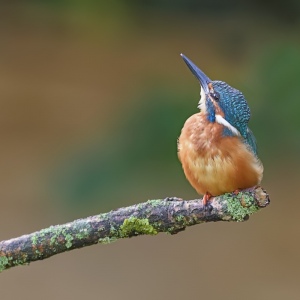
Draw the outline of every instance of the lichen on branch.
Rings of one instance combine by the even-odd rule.
[[[250,215],[262,208],[267,206],[270,202],[268,194],[260,186],[255,187],[243,190],[237,193],[229,193],[212,198],[206,206],[203,206],[202,199],[189,200],[185,201],[175,197],[163,199],[153,200],[127,207],[121,208],[116,210],[82,219],[61,225],[51,226],[48,228],[16,238],[0,242],[0,272],[4,270],[15,266],[28,264],[31,262],[45,259],[57,254],[95,244],[108,244],[122,238],[127,238],[140,235],[155,235],[162,232],[173,234],[183,231],[186,227],[206,222],[225,221],[244,221],[248,219]]]

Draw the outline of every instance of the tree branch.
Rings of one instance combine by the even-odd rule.
[[[61,225],[52,226],[33,233],[16,238],[0,242],[0,272],[4,270],[15,266],[28,264],[33,261],[42,260],[63,252],[99,243],[107,244],[122,238],[126,238],[141,235],[155,235],[161,232],[175,234],[183,230],[188,226],[206,222],[225,221],[244,221],[248,219],[251,214],[268,205],[270,201],[267,192],[260,187],[255,187],[236,193],[229,193],[212,198],[206,206],[203,207],[201,199],[185,201],[174,197],[161,200],[153,200],[101,214]]]

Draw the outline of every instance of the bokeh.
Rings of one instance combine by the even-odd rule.
[[[184,177],[176,152],[176,141],[185,120],[198,111],[199,85],[179,56],[182,51],[213,79],[223,80],[244,93],[252,112],[250,126],[258,141],[259,155],[265,166],[263,185],[271,195],[271,205],[243,223],[218,223],[195,226],[175,236],[165,235],[137,237],[106,245],[98,245],[55,256],[44,261],[6,271],[0,275],[1,299],[124,299],[300,299],[300,285],[298,212],[300,208],[297,192],[299,182],[300,122],[299,80],[300,76],[300,5],[298,1],[288,0],[281,3],[269,1],[173,1],[96,1],[0,1],[1,46],[0,51],[0,161],[1,241],[57,224],[148,200],[174,196],[190,199],[199,197]]]

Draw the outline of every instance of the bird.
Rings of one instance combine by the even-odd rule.
[[[200,99],[198,107],[201,111],[194,114],[187,119],[182,129],[177,143],[178,157],[182,165],[185,176],[189,182],[198,194],[204,195],[202,200],[205,207],[211,198],[226,193],[238,193],[240,190],[252,187],[260,184],[263,176],[263,165],[257,155],[257,147],[254,135],[248,126],[250,118],[250,109],[244,96],[241,92],[222,81],[215,80],[213,81],[188,58],[184,54],[180,54],[187,66],[200,83]]]

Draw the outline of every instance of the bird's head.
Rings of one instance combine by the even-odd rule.
[[[250,118],[250,110],[244,95],[238,90],[221,81],[212,81],[189,59],[185,55],[181,54],[183,59],[196,78],[200,81],[201,91],[200,93],[201,97],[199,103],[199,107],[201,111],[207,114],[208,121],[222,124],[229,135],[240,135],[246,138],[247,134],[247,125]]]

